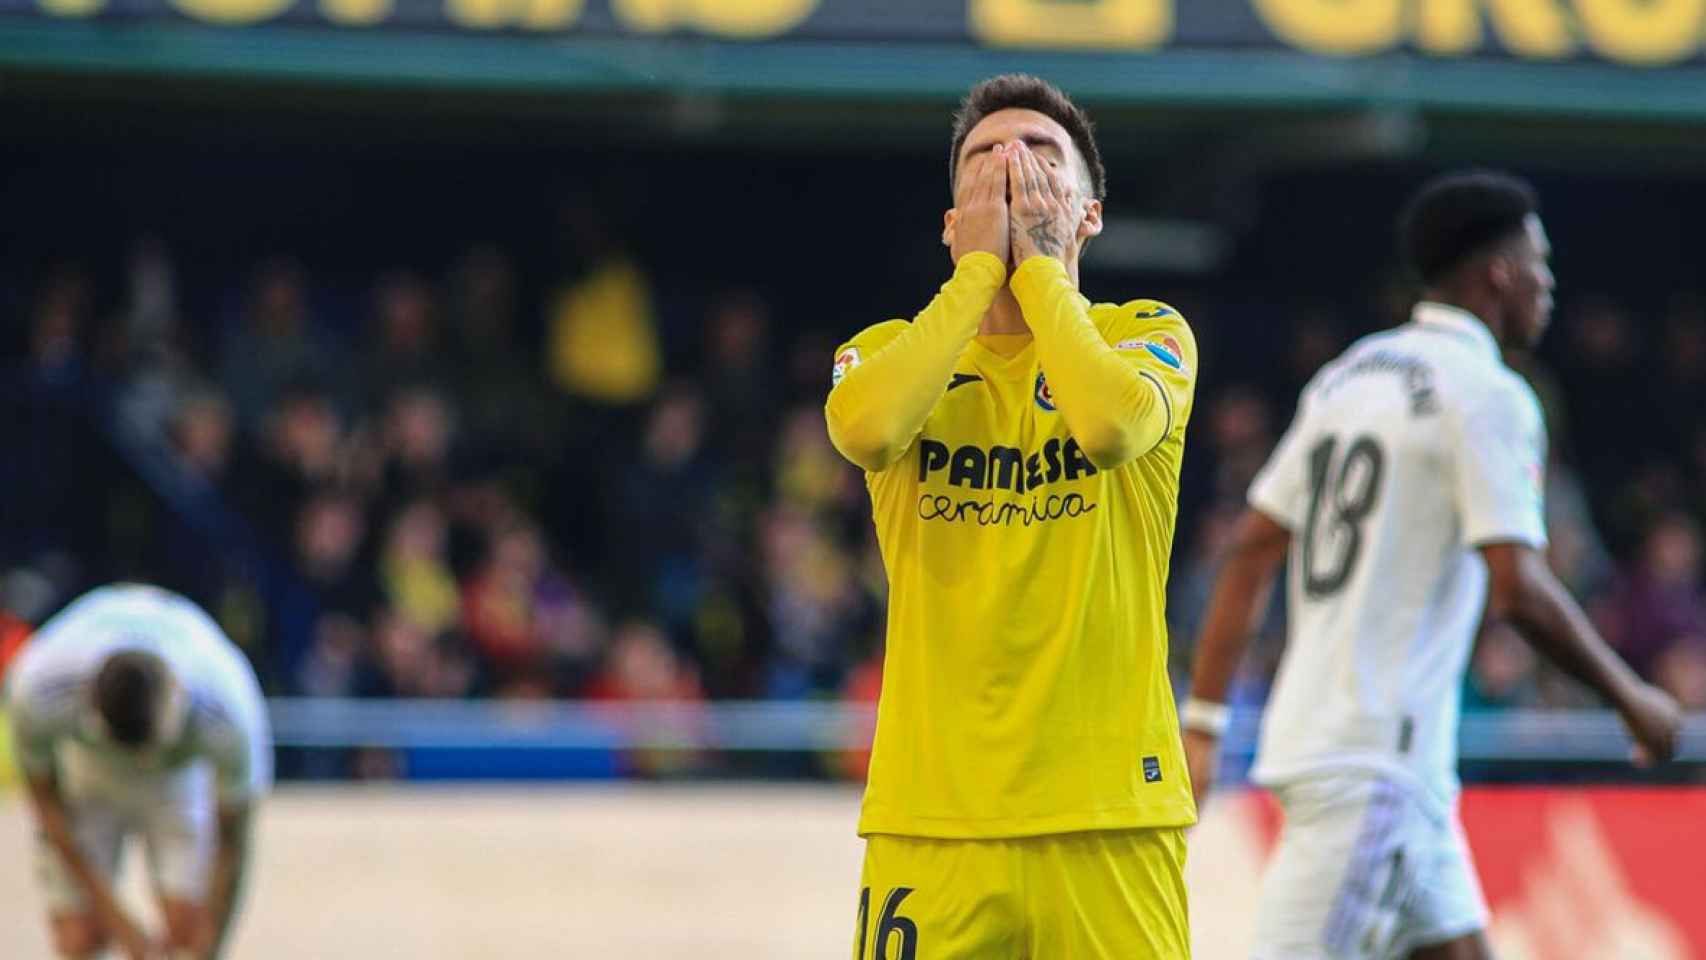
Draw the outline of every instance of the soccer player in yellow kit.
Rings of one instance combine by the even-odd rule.
[[[974,87],[957,117],[949,170],[956,205],[946,213],[943,238],[954,260],[954,274],[916,318],[872,325],[837,350],[826,412],[832,441],[865,474],[890,587],[886,661],[870,774],[858,831],[867,839],[854,960],[1188,958],[1183,829],[1196,819],[1168,678],[1164,598],[1185,429],[1192,405],[1196,351],[1191,331],[1177,311],[1153,300],[1094,305],[1078,292],[1078,253],[1101,229],[1105,176],[1088,118],[1062,92],[1033,77],[1010,75]]]

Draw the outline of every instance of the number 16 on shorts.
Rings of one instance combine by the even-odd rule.
[[[884,898],[875,931],[871,931],[871,887],[861,889],[858,906],[857,932],[853,960],[917,960],[918,930],[913,920],[898,915],[902,903],[914,890],[908,887],[894,887]],[[873,951],[867,954],[868,947]]]

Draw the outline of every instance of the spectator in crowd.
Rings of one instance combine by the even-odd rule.
[[[375,341],[367,359],[361,385],[368,393],[367,408],[373,409],[404,388],[443,388],[449,381],[444,346],[441,342],[437,309],[431,289],[419,275],[404,270],[381,279],[373,294],[373,315],[371,335]]]
[[[455,373],[455,396],[460,402],[465,431],[479,459],[508,465],[531,458],[537,460],[553,460],[561,431],[537,364],[525,355],[517,340],[517,295],[514,268],[505,254],[494,246],[482,245],[468,250],[452,268],[449,284],[450,343]]]
[[[328,337],[316,329],[309,311],[307,284],[303,269],[291,259],[274,259],[263,264],[255,278],[239,324],[231,332],[224,345],[220,380],[228,392],[242,429],[255,430],[286,388],[310,380],[321,384],[330,399],[343,402],[342,350]]]
[[[829,376],[825,371],[825,357],[833,357],[837,339],[822,331],[807,330],[796,337],[792,349],[788,350],[780,373],[785,379],[786,393],[782,400],[789,406],[808,404],[821,406],[829,384]]]
[[[474,663],[456,634],[435,634],[393,611],[385,610],[375,618],[372,639],[378,669],[372,676],[374,692],[384,696],[420,698],[453,698],[465,696],[472,690],[475,674]]]
[[[486,559],[463,590],[463,617],[472,645],[490,671],[495,695],[528,697],[578,691],[602,656],[605,643],[602,622],[582,591],[551,565],[538,530],[524,523],[494,532]]]
[[[1224,390],[1207,411],[1208,442],[1217,468],[1212,489],[1217,497],[1241,503],[1246,490],[1263,463],[1273,442],[1270,408],[1258,392],[1244,385],[1235,385]]]
[[[618,600],[627,606],[655,610],[672,629],[690,619],[705,588],[705,570],[700,561],[700,544],[715,516],[716,467],[705,452],[706,406],[702,394],[692,385],[678,384],[665,391],[646,418],[637,462],[619,474],[605,501],[610,506],[610,529],[605,539],[616,562]]]
[[[233,472],[231,487],[236,502],[267,540],[278,545],[288,543],[298,508],[314,490],[340,485],[349,478],[344,423],[328,394],[316,383],[304,381],[284,388],[262,424],[261,433]]]
[[[603,214],[584,201],[575,200],[563,206],[562,220],[567,242],[581,269],[577,278],[563,284],[551,298],[548,314],[548,362],[552,381],[566,395],[599,407],[627,407],[646,401],[657,388],[662,369],[650,280],[637,262],[618,247]]]
[[[349,493],[330,488],[312,492],[297,509],[289,536],[288,566],[278,572],[267,614],[269,668],[292,683],[303,679],[303,662],[320,638],[322,622],[329,616],[341,615],[366,624],[380,606],[381,595],[367,563],[361,562],[368,521],[362,503]]]
[[[451,340],[456,346],[456,361],[465,367],[494,364],[503,372],[519,372],[527,365],[521,364],[517,343],[517,282],[513,264],[505,252],[493,244],[477,244],[464,252],[451,267],[449,277],[449,311]]]
[[[1650,529],[1641,548],[1636,566],[1621,580],[1600,618],[1603,633],[1638,673],[1653,678],[1659,660],[1668,648],[1686,639],[1706,637],[1706,600],[1701,585],[1702,546],[1699,525],[1685,513],[1671,513],[1658,520]]]
[[[341,612],[365,618],[379,606],[380,593],[366,563],[360,562],[367,531],[366,515],[359,501],[350,494],[329,490],[312,495],[299,510],[296,528],[296,573],[313,592],[323,609]]]
[[[1176,688],[1182,689],[1194,659],[1193,645],[1202,628],[1202,615],[1206,610],[1215,581],[1232,540],[1241,505],[1235,500],[1222,499],[1212,504],[1197,517],[1194,529],[1184,532],[1178,539],[1185,545],[1182,561],[1176,564],[1169,579],[1167,611],[1169,628],[1169,657]]]
[[[1565,361],[1560,371],[1572,395],[1585,399],[1572,412],[1571,433],[1593,439],[1574,452],[1591,484],[1614,484],[1632,462],[1638,462],[1649,441],[1632,425],[1617,404],[1587,398],[1626,397],[1642,393],[1641,344],[1626,309],[1608,298],[1594,295],[1566,307],[1561,320],[1568,348],[1563,353]]]
[[[616,630],[604,668],[586,691],[589,699],[604,703],[654,703],[687,704],[700,702],[704,697],[695,670],[678,656],[661,628],[655,623],[638,620],[625,622]],[[672,714],[664,723],[633,723],[630,728],[630,737],[648,745],[622,752],[621,766],[628,775],[667,776],[688,772],[703,760],[693,745],[704,726],[691,713]]]
[[[368,636],[362,620],[348,613],[332,612],[319,617],[314,623],[312,640],[298,670],[297,688],[303,695],[313,697],[351,697],[370,693],[378,689],[378,683],[371,678],[371,667],[368,657]]]
[[[103,500],[106,482],[89,450],[92,374],[84,345],[91,322],[91,292],[87,271],[74,264],[56,264],[36,294],[25,328],[22,359],[7,369],[3,385],[6,415],[0,421],[6,456],[0,456],[0,488],[7,494],[4,509],[0,509],[0,561],[30,565],[40,571],[49,563],[65,575],[95,559],[79,555],[79,546],[100,541],[101,531],[89,529],[99,521],[91,515],[90,504]]]
[[[1283,404],[1293,403],[1306,384],[1324,364],[1338,356],[1346,345],[1342,323],[1331,307],[1324,304],[1312,304],[1299,312],[1291,326],[1285,354],[1287,369],[1287,379],[1282,388],[1274,397]]]
[[[1593,521],[1585,487],[1576,471],[1560,458],[1554,456],[1548,466],[1545,481],[1545,505],[1548,540],[1547,556],[1551,566],[1570,592],[1590,608],[1602,597],[1610,585],[1613,574],[1612,560]]]
[[[602,669],[587,688],[588,699],[607,701],[659,701],[692,702],[702,699],[701,687],[695,670],[675,652],[664,631],[655,622],[631,620],[620,625],[615,631]]]
[[[152,439],[165,431],[184,394],[197,386],[198,377],[182,339],[178,310],[175,268],[165,247],[157,238],[143,237],[130,251],[127,262],[127,298],[114,329],[121,367],[118,401],[120,422],[132,435]]]
[[[1652,390],[1655,410],[1666,432],[1662,449],[1668,452],[1683,447],[1691,441],[1706,405],[1706,298],[1691,290],[1672,297],[1666,311],[1661,332],[1662,348],[1658,357],[1658,381]]]
[[[712,423],[710,444],[737,462],[762,462],[767,447],[765,426],[773,421],[781,405],[768,344],[770,320],[767,304],[752,290],[735,290],[724,293],[711,307],[703,376]]]
[[[1692,634],[1677,639],[1658,658],[1654,671],[1655,680],[1677,699],[1684,710],[1692,712],[1706,711],[1706,636]]]
[[[426,498],[407,503],[392,519],[379,563],[379,576],[389,610],[432,636],[459,630],[461,625],[461,597],[446,555],[447,522],[435,503]]]
[[[1464,711],[1479,711],[1538,706],[1542,700],[1537,678],[1539,662],[1532,649],[1516,630],[1503,622],[1486,625],[1478,639],[1466,681],[1463,705]]]
[[[379,503],[386,508],[421,497],[442,497],[448,495],[453,481],[454,414],[449,400],[438,390],[424,385],[400,389],[390,396],[385,408],[380,442],[371,449],[384,457],[379,470]]]
[[[692,661],[698,665],[707,697],[715,699],[750,698],[762,695],[764,662],[771,647],[769,620],[758,573],[748,568],[751,558],[743,552],[740,562],[729,561],[709,582],[690,623],[675,629]]]
[[[232,410],[221,392],[213,388],[202,387],[186,394],[179,402],[172,418],[171,433],[173,446],[179,465],[206,483],[217,485],[223,480],[230,462],[234,430]]]
[[[850,557],[831,540],[808,513],[787,505],[777,505],[764,515],[762,556],[769,595],[767,611],[774,635],[765,687],[767,697],[794,698],[834,694],[841,686],[856,647],[856,638],[868,630],[871,622]]]
[[[775,447],[775,494],[778,499],[815,513],[829,512],[846,505],[850,487],[862,498],[863,488],[848,483],[849,474],[842,459],[830,445],[822,407],[817,405],[803,405],[789,410]]]
[[[85,363],[83,338],[89,325],[90,295],[86,274],[77,266],[62,266],[53,274],[40,292],[31,319],[25,377],[38,389],[52,389],[80,384],[85,374]]]
[[[180,313],[176,269],[168,248],[158,236],[144,235],[137,239],[128,254],[126,264],[127,298],[123,311],[123,324],[128,342],[134,347],[145,348],[156,344],[168,349],[174,348],[180,332]]]

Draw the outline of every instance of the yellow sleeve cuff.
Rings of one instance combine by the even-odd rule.
[[[955,263],[955,278],[963,277],[986,283],[991,290],[998,288],[1007,278],[1006,265],[1001,259],[986,251],[974,251],[963,256]]]
[[[1023,299],[1039,294],[1050,284],[1059,281],[1071,282],[1064,263],[1056,257],[1039,254],[1028,258],[1014,271],[1010,285],[1016,297]]]

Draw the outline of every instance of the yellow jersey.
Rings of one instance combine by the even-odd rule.
[[[832,442],[864,469],[890,589],[885,667],[860,833],[947,838],[1002,838],[1091,830],[1189,825],[1196,819],[1169,681],[1164,603],[1185,430],[1191,412],[1197,353],[1191,330],[1176,310],[1152,300],[1093,305],[1081,296],[1060,260],[1032,256],[1008,277],[1000,259],[980,252],[963,257],[935,300],[912,321],[894,320],[868,328],[837,350],[826,411]],[[1004,283],[1011,286],[1031,334],[978,337],[979,322]]]

